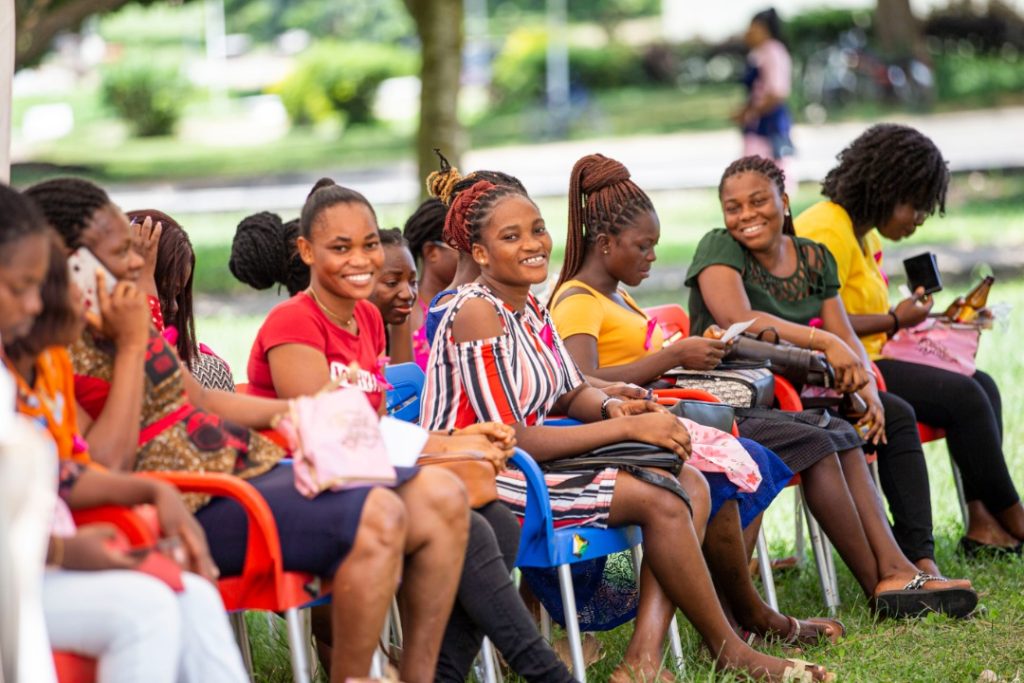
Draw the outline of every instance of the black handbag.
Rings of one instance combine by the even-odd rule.
[[[767,361],[772,372],[783,377],[793,384],[799,386],[808,385],[832,388],[835,383],[835,374],[833,368],[823,354],[782,341],[773,328],[767,328],[755,336],[745,334],[738,336],[724,358],[728,361],[736,360],[751,361]],[[768,331],[775,335],[775,343],[763,340]]]
[[[550,489],[573,488],[584,485],[591,481],[595,473],[609,467],[627,472],[639,480],[667,490],[682,499],[692,513],[692,507],[689,496],[675,477],[665,476],[646,468],[663,469],[677,476],[682,469],[684,460],[677,455],[660,447],[641,442],[626,441],[602,447],[581,455],[538,463],[543,471],[557,473],[579,473],[578,477],[571,477]]]
[[[689,419],[701,425],[711,427],[727,433],[732,433],[736,412],[735,408],[725,403],[690,400],[680,400],[668,410],[675,415]]]

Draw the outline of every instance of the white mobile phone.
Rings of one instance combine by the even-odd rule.
[[[113,291],[117,281],[113,275],[87,247],[80,247],[68,257],[70,276],[82,293],[85,312],[99,317],[100,314],[96,275],[100,271],[104,274],[105,287],[109,293]]]

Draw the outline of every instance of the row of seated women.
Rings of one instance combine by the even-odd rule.
[[[132,226],[100,189],[84,181],[52,180],[27,190],[46,220],[22,197],[8,190],[27,218],[3,226],[4,275],[23,295],[4,304],[3,339],[21,383],[22,407],[50,427],[63,458],[125,470],[181,469],[229,472],[247,479],[266,497],[280,528],[286,568],[333,577],[333,601],[314,625],[334,681],[365,674],[392,595],[399,589],[406,640],[400,675],[405,680],[464,680],[483,633],[492,639],[511,667],[528,680],[570,680],[567,670],[541,638],[509,578],[524,500],[523,479],[503,466],[515,442],[541,461],[565,458],[623,440],[643,440],[687,457],[694,446],[680,422],[651,402],[629,398],[671,366],[713,367],[725,352],[723,343],[697,337],[666,346],[618,283],[639,284],[652,264],[659,228],[653,206],[619,163],[594,155],[578,162],[571,183],[569,246],[551,317],[529,288],[546,280],[551,244],[543,219],[519,182],[503,173],[481,172],[462,178],[449,166],[430,180],[439,199],[421,208],[406,227],[423,269],[422,288],[438,300],[427,306],[416,297],[413,261],[398,235],[378,229],[374,210],[359,193],[322,181],[312,191],[297,222],[285,225],[267,213],[242,223],[232,253],[231,272],[261,287],[282,281],[294,296],[271,311],[252,348],[248,397],[210,389],[196,382],[156,326],[161,322],[142,290],[163,237],[143,224],[140,256],[132,248]],[[901,614],[931,608],[964,617],[978,600],[968,582],[941,579],[930,551],[930,517],[924,554],[910,543],[920,531],[921,500],[896,502],[912,484],[891,476],[886,490],[895,521],[895,539],[864,465],[861,439],[846,421],[816,416],[812,423],[750,417],[739,421],[746,451],[760,472],[760,485],[752,491],[722,474],[685,467],[679,477],[687,500],[611,468],[589,479],[550,474],[557,524],[640,525],[646,537],[637,626],[617,677],[656,676],[664,634],[676,606],[685,611],[722,667],[740,668],[765,679],[823,680],[824,669],[760,655],[736,631],[795,642],[839,639],[843,628],[833,620],[796,620],[773,611],[758,597],[745,567],[761,513],[794,471],[802,474],[809,503],[871,601],[882,612]],[[786,340],[824,350],[838,370],[841,387],[864,394],[870,407],[863,423],[884,464],[886,448],[901,442],[893,412],[902,409],[913,427],[913,410],[877,393],[839,298],[835,264],[828,251],[782,233],[789,209],[778,170],[762,160],[744,159],[727,169],[720,191],[727,229],[707,235],[691,269],[694,325],[755,318],[755,328],[773,325]],[[253,430],[267,427],[289,398],[314,393],[355,364],[372,403],[382,408],[380,360],[387,349],[395,357],[428,357],[422,424],[434,431],[426,451],[474,449],[487,453],[497,468],[501,501],[468,514],[459,481],[437,468],[401,471],[397,486],[329,492],[309,501],[295,491],[280,448]],[[238,573],[244,551],[244,516],[230,501],[187,498],[198,525],[179,506],[164,527],[178,531],[196,560],[209,554],[222,574]],[[120,282],[110,295],[100,295],[101,324],[84,327],[77,290],[66,281],[65,248],[88,247]],[[920,462],[920,444],[892,453],[892,475]],[[55,639],[55,644],[105,657],[112,643],[76,644]],[[567,414],[593,427],[545,427],[549,414]],[[62,565],[73,543],[54,537],[51,559]],[[1011,536],[1013,514],[984,504]],[[91,565],[94,570],[131,566],[119,555]],[[63,245],[50,245],[46,223],[61,233]],[[175,499],[159,487],[137,497]],[[43,307],[30,295],[45,283]],[[823,329],[802,326],[820,316]]]

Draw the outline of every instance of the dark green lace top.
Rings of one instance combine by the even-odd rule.
[[[813,318],[820,316],[823,302],[838,295],[839,285],[836,263],[830,252],[823,245],[802,237],[790,237],[797,245],[797,269],[787,277],[776,277],[766,270],[747,249],[738,242],[723,228],[717,228],[706,234],[701,240],[687,273],[685,284],[690,287],[689,306],[692,334],[700,334],[709,326],[715,323],[705,303],[697,281],[699,274],[706,268],[713,265],[727,265],[740,273],[752,310],[768,313],[798,324],[806,324]]]

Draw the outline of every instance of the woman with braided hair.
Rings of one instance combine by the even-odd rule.
[[[458,262],[458,253],[443,241],[442,234],[447,205],[434,196],[424,200],[406,222],[402,232],[418,266],[420,278],[417,284],[417,304],[412,310],[410,326],[413,331],[413,345],[415,362],[425,369],[430,349],[425,323],[430,302],[441,292],[447,289],[454,279]]]
[[[913,413],[897,397],[881,397],[867,368],[867,355],[848,322],[838,292],[835,261],[822,245],[794,235],[782,171],[771,161],[760,157],[744,157],[727,166],[718,189],[726,228],[712,230],[701,239],[687,274],[692,326],[699,331],[714,323],[725,328],[739,321],[754,320],[749,329],[754,333],[773,327],[781,338],[798,346],[824,352],[836,370],[837,389],[845,393],[857,392],[870,408],[858,420],[870,445],[884,444],[890,434],[898,434],[901,442],[908,431],[915,431]],[[949,580],[922,570],[904,554],[894,538],[880,498],[867,468],[860,435],[849,422],[830,412],[802,411],[780,420],[778,411],[758,412],[738,418],[739,433],[775,450],[791,469],[801,474],[805,499],[861,587],[874,611],[887,616],[915,616],[926,611],[939,611],[954,617],[967,617],[978,601],[967,580]],[[920,458],[920,442],[916,456],[910,448],[900,448],[903,458]],[[820,318],[822,327],[808,326],[812,318]]]
[[[980,370],[970,377],[930,366],[884,358],[883,345],[898,330],[919,325],[932,309],[932,297],[921,291],[889,308],[888,283],[882,267],[882,237],[896,242],[910,236],[937,210],[944,215],[949,171],[940,151],[929,138],[913,128],[892,123],[870,127],[839,154],[839,161],[822,182],[823,200],[803,212],[794,220],[797,234],[823,243],[836,259],[841,296],[854,329],[884,377],[889,391],[907,401],[923,423],[945,430],[949,451],[962,473],[970,520],[957,548],[961,554],[1020,555],[1024,540],[1024,509],[1008,470],[1002,448],[1003,433],[1000,391],[991,376]],[[929,548],[912,548],[927,557]]]
[[[228,265],[231,272],[238,280],[258,290],[268,289],[276,284],[284,286],[290,297],[308,288],[310,279],[309,268],[299,256],[296,245],[299,229],[299,218],[284,223],[277,214],[265,211],[248,216],[239,222],[232,243],[231,253]]]
[[[332,643],[331,681],[366,676],[394,593],[399,589],[407,612],[405,648],[400,666],[403,681],[432,682],[441,639],[437,629],[451,610],[457,582],[447,565],[462,560],[468,534],[468,519],[463,488],[447,473],[398,468],[395,486],[326,491],[311,500],[297,492],[291,467],[279,465],[287,451],[256,430],[265,430],[289,405],[283,400],[204,389],[180,363],[171,345],[150,326],[145,301],[135,284],[143,260],[133,253],[129,221],[100,188],[84,180],[54,179],[25,190],[69,244],[88,247],[119,282],[110,300],[120,304],[103,308],[103,328],[89,327],[70,349],[79,424],[92,458],[113,470],[175,470],[220,472],[244,478],[259,491],[273,514],[279,530],[283,568],[310,573],[332,582],[332,600],[314,626],[320,638]],[[224,577],[241,574],[246,552],[246,513],[229,499],[187,493],[186,500],[206,534],[213,557]],[[486,439],[476,438],[470,446],[488,452],[493,449]]]
[[[618,284],[639,285],[649,274],[660,232],[657,215],[647,194],[631,180],[629,170],[618,161],[594,153],[578,160],[571,173],[569,196],[569,221],[565,260],[553,298],[551,316],[568,349],[582,371],[609,380],[625,380],[645,384],[656,381],[668,369],[679,366],[697,369],[711,369],[718,365],[726,347],[722,341],[696,336],[663,348],[661,331]],[[705,556],[726,607],[746,634],[756,637],[774,637],[787,644],[815,643],[823,636],[836,643],[845,630],[836,620],[812,619],[801,621],[778,613],[761,600],[746,568],[763,512],[792,477],[792,473],[775,454],[750,439],[739,440],[761,470],[762,481],[755,492],[743,492],[720,472],[704,472],[711,491],[711,518],[703,547]],[[748,534],[746,544],[742,535],[745,528]]]
[[[620,401],[587,384],[552,325],[548,312],[530,293],[530,287],[546,280],[552,241],[536,206],[519,188],[478,180],[455,197],[446,218],[445,237],[478,264],[481,276],[458,290],[440,322],[421,403],[423,426],[434,429],[458,428],[482,420],[497,420],[514,427],[519,444],[540,462],[566,458],[622,441],[638,440],[672,451],[685,460],[690,454],[690,436],[677,418],[650,401]],[[659,671],[660,647],[667,625],[651,619],[650,598],[663,593],[693,622],[720,667],[741,670],[763,680],[826,680],[824,668],[764,656],[749,648],[730,627],[719,603],[699,549],[709,506],[707,486],[700,473],[684,464],[676,493],[611,467],[591,474],[547,473],[556,527],[586,524],[602,526],[639,525],[643,530],[645,553],[640,579],[640,617],[625,659],[611,678],[618,682],[633,678],[673,680],[668,671]],[[520,472],[508,470],[497,478],[501,499],[521,516],[525,503],[525,483]],[[570,427],[545,427],[545,416],[557,412],[590,424]]]

